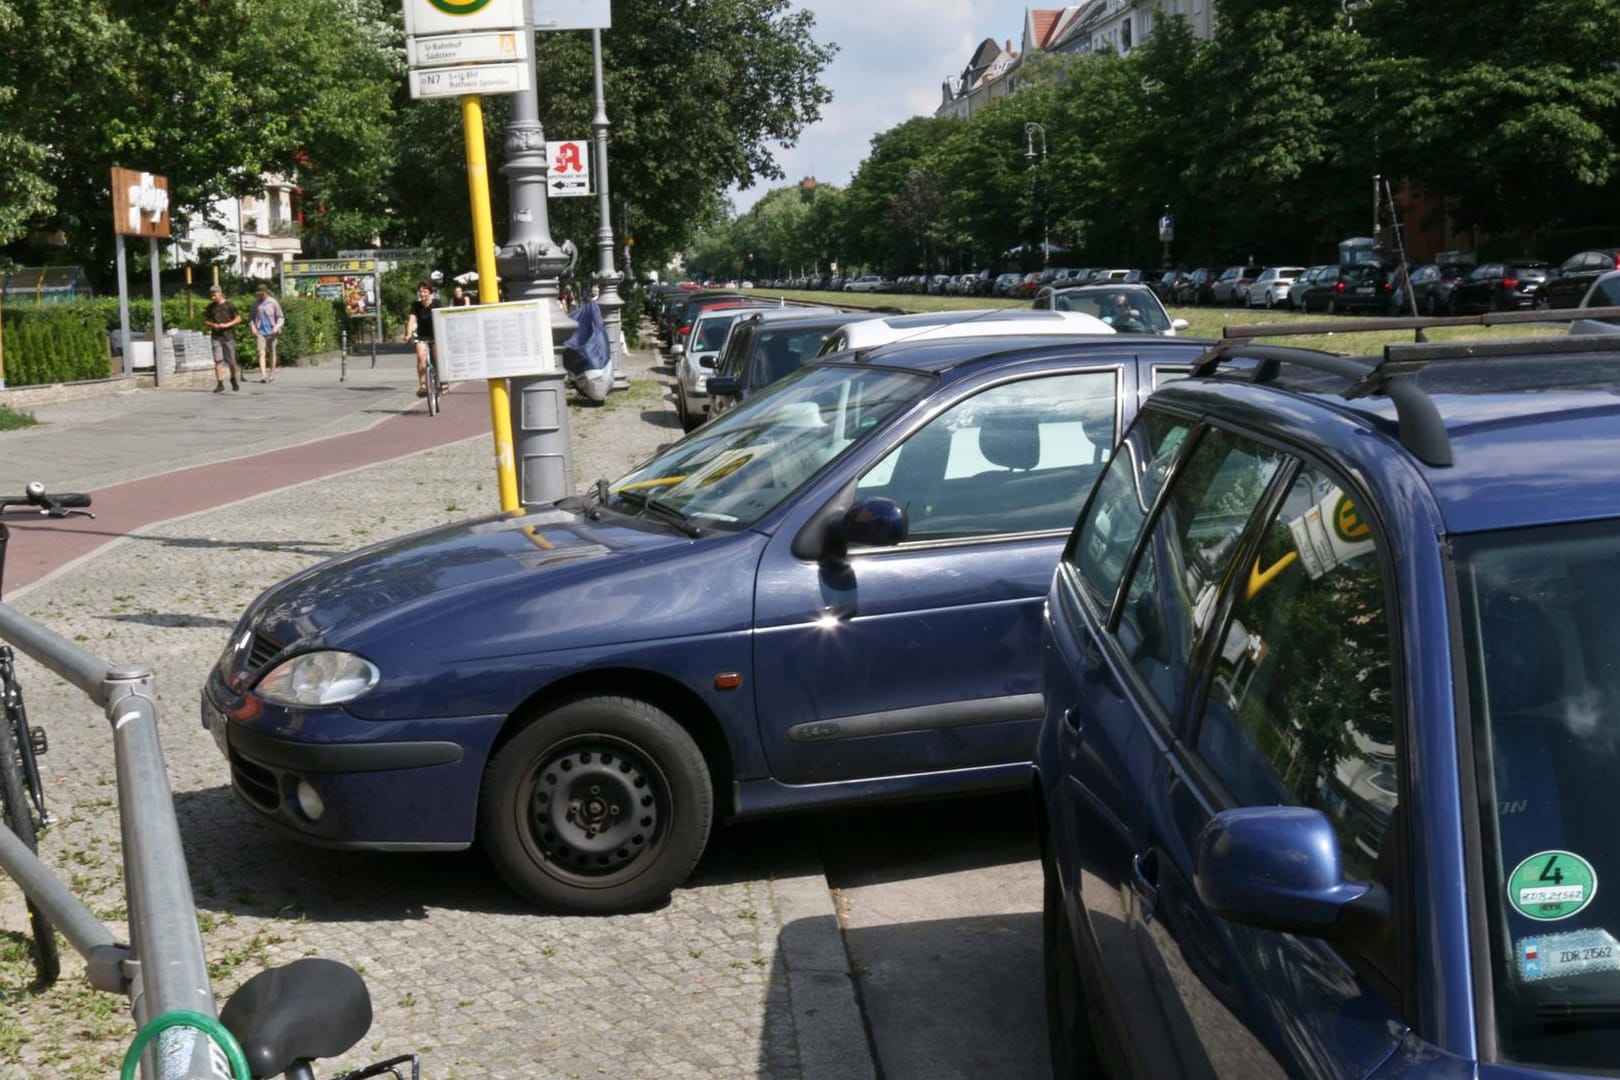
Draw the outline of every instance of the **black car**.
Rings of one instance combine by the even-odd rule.
[[[1448,310],[1450,295],[1457,283],[1465,278],[1473,268],[1470,264],[1457,262],[1425,263],[1412,271],[1410,278],[1412,292],[1418,312],[1423,315],[1437,316]]]
[[[1394,272],[1391,267],[1374,263],[1353,263],[1326,267],[1301,290],[1297,280],[1293,294],[1304,312],[1321,311],[1331,315],[1348,313],[1387,314],[1392,309]]]
[[[1453,289],[1448,305],[1449,314],[1456,314],[1533,308],[1541,303],[1541,291],[1551,269],[1549,263],[1531,259],[1483,263],[1477,267]]]
[[[840,327],[873,314],[838,310],[812,314],[772,310],[743,317],[734,324],[718,359],[715,374],[708,379],[707,388],[710,397],[709,416],[717,416],[742,402],[765,386],[791,373],[816,356],[827,336]]]
[[[1213,302],[1211,288],[1224,269],[1223,267],[1200,267],[1193,270],[1178,283],[1174,303],[1186,305],[1201,305]]]
[[[1579,305],[1594,281],[1604,273],[1620,268],[1620,247],[1581,251],[1566,259],[1547,277],[1543,290],[1545,306],[1556,308],[1572,308]]]

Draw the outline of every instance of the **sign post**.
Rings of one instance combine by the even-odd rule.
[[[407,0],[404,9],[410,63],[409,80],[412,97],[460,96],[473,230],[481,303],[492,304],[499,300],[487,173],[481,93],[522,93],[532,89],[532,64],[527,46],[528,20],[523,0]],[[490,376],[488,385],[501,509],[509,512],[519,508],[508,391],[504,377]]]
[[[124,374],[131,374],[133,360],[124,246],[124,235],[148,237],[153,304],[153,348],[155,385],[162,386],[163,380],[161,347],[163,338],[160,275],[161,263],[157,240],[170,236],[167,182],[165,177],[115,166],[111,172],[111,179],[117,271],[120,302],[120,330]]]

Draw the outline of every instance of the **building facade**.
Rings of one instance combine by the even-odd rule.
[[[298,257],[302,250],[299,226],[298,187],[293,180],[266,174],[262,191],[256,194],[213,201],[207,215],[187,221],[182,235],[179,230],[171,245],[171,258],[175,264],[198,262],[204,250],[221,252],[226,256],[231,272],[239,278],[268,281],[278,278],[282,262]]]

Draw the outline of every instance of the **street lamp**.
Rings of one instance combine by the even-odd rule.
[[[1025,123],[1026,143],[1026,157],[1033,171],[1037,157],[1036,136],[1039,135],[1039,158],[1042,168],[1032,181],[1032,200],[1038,201],[1041,218],[1042,267],[1047,267],[1049,260],[1050,248],[1046,210],[1044,199],[1038,198],[1036,188],[1044,173],[1044,166],[1047,154],[1046,134],[1042,123],[1030,121]]]
[[[1174,238],[1174,218],[1167,203],[1158,221],[1158,234],[1163,248],[1162,265],[1167,270],[1171,265],[1170,245]]]

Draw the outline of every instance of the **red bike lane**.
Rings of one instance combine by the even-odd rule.
[[[155,523],[177,518],[362,466],[379,463],[491,431],[491,415],[483,383],[469,383],[448,393],[449,406],[430,418],[424,405],[390,417],[362,431],[319,439],[250,456],[162,473],[90,491],[95,518],[50,519],[11,511],[5,519],[13,534],[6,556],[3,585],[8,593],[30,584],[109,543]],[[243,490],[243,476],[253,477],[253,490]]]

